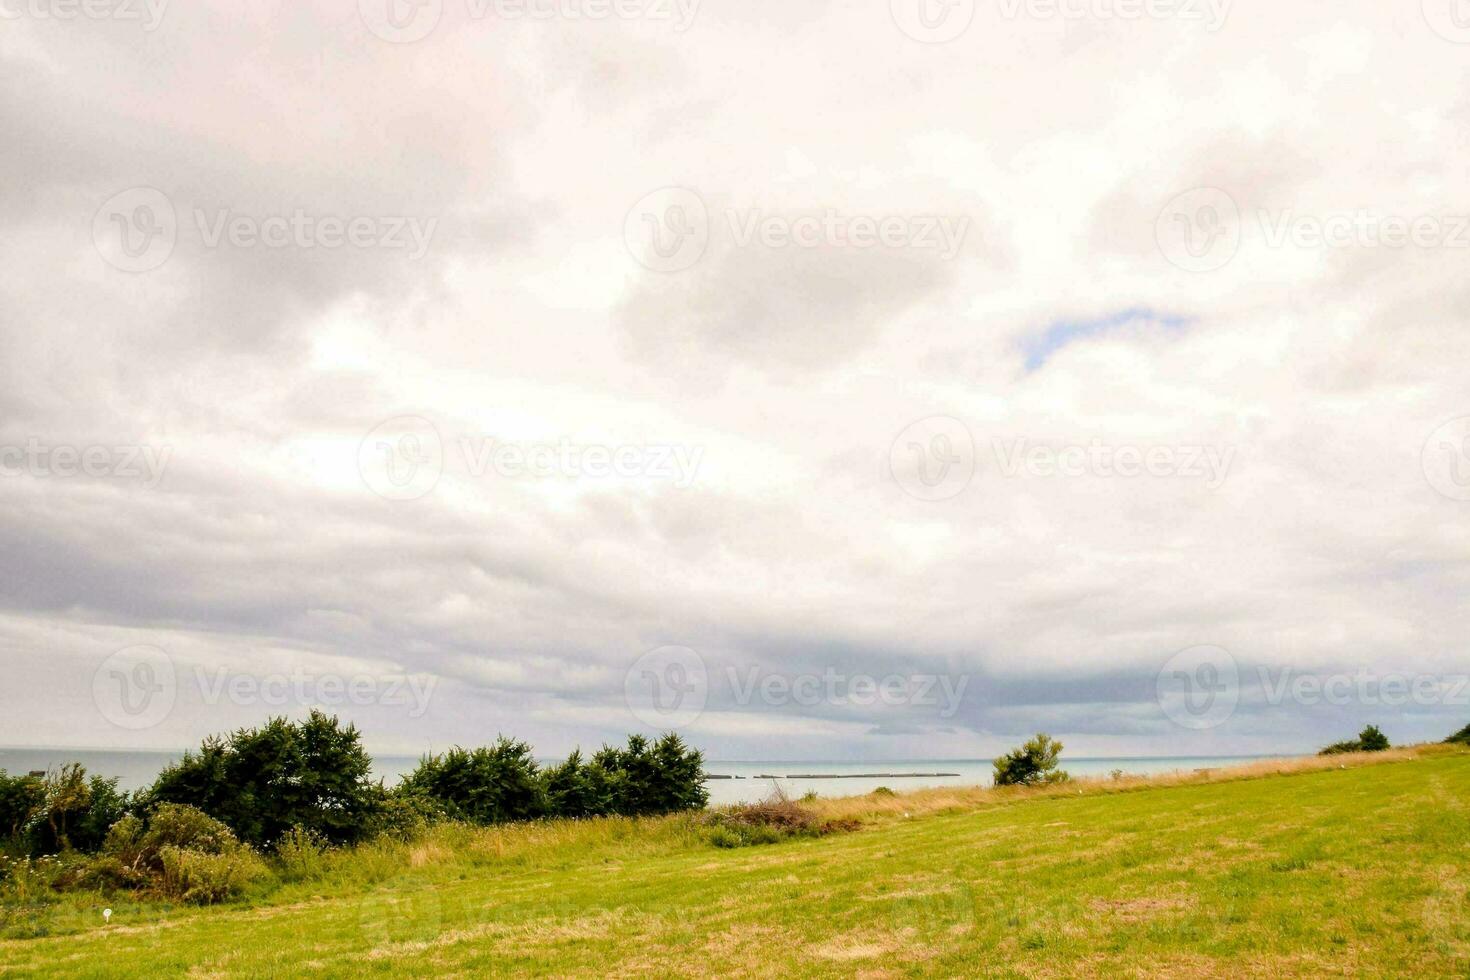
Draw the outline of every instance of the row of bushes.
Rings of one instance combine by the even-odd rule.
[[[638,816],[702,809],[707,805],[701,753],[689,750],[677,735],[670,733],[651,743],[639,734],[630,737],[626,748],[605,747],[587,760],[576,750],[561,764],[541,770],[525,743],[502,738],[493,746],[471,750],[457,749],[424,759],[398,788],[402,795],[430,800],[442,805],[450,818],[486,824],[554,817],[580,818],[609,815]]]
[[[1367,725],[1356,739],[1332,744],[1320,751],[1319,755],[1325,756],[1352,753],[1385,751],[1391,747],[1391,743],[1384,733],[1375,725]]]
[[[263,726],[205,740],[200,749],[166,768],[150,787],[134,793],[119,792],[116,779],[88,777],[81,765],[69,764],[44,775],[10,777],[0,770],[0,881],[29,881],[48,855],[63,855],[64,872],[51,863],[47,880],[61,887],[143,888],[188,901],[213,901],[235,893],[264,871],[259,854],[268,850],[286,864],[322,849],[384,835],[411,837],[436,821],[453,820],[483,825],[557,817],[636,816],[702,809],[707,805],[702,756],[671,733],[653,742],[634,734],[624,748],[604,747],[588,760],[576,751],[562,764],[542,769],[525,743],[502,737],[492,746],[428,756],[395,788],[371,779],[371,762],[355,729],[317,711],[304,720],[271,719]]]

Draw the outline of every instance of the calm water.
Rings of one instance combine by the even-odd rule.
[[[707,773],[740,778],[712,779],[708,782],[712,804],[754,801],[769,795],[777,785],[796,798],[810,791],[823,796],[847,796],[864,794],[884,785],[897,791],[942,786],[983,786],[991,784],[991,760],[906,760],[902,761],[706,762]],[[119,778],[119,785],[126,790],[147,786],[162,768],[179,757],[180,753],[135,751],[0,749],[0,768],[12,774],[49,768],[67,762],[80,762],[90,773]],[[1262,756],[1212,757],[1062,758],[1062,767],[1075,776],[1100,775],[1119,769],[1131,774],[1156,774],[1226,766],[1254,761]],[[374,776],[392,786],[419,762],[416,756],[374,756]],[[801,778],[812,775],[841,776],[846,778]]]

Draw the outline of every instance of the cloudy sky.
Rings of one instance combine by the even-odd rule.
[[[1377,721],[1396,742],[1441,738],[1470,721],[1470,276],[1470,21],[1449,0],[1274,3],[1263,0],[849,0],[294,0],[288,3],[0,0],[0,661],[0,744],[180,748],[216,731],[321,704],[361,725],[375,751],[412,752],[514,732],[547,753],[674,726],[716,759],[981,758],[1045,729],[1081,756],[1306,751]]]

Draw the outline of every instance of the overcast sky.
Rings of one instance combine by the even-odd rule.
[[[1396,742],[1442,738],[1470,721],[1470,420],[1470,37],[1445,2],[1073,2],[871,0],[495,0],[219,2],[0,0],[0,727],[0,744],[177,748],[213,732],[322,704],[359,724],[375,751],[410,753],[514,733],[548,753],[673,726],[716,759],[985,757],[1046,729],[1078,756],[1306,751],[1377,721]]]

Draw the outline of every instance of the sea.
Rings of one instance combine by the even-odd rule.
[[[992,760],[912,759],[904,760],[706,761],[707,784],[712,805],[759,801],[779,791],[796,798],[811,792],[824,797],[864,795],[882,786],[899,792],[923,788],[990,786],[992,781]],[[181,752],[85,749],[0,748],[0,769],[12,775],[53,768],[66,763],[81,763],[90,774],[118,778],[121,789],[133,790],[149,786],[160,770],[181,756]],[[1269,756],[1138,757],[1134,758],[1064,758],[1060,766],[1074,776],[1106,775],[1116,770],[1132,775],[1153,775],[1222,767],[1252,762]],[[391,787],[418,764],[419,756],[374,756],[374,777]],[[541,762],[553,764],[561,759],[546,759]]]

